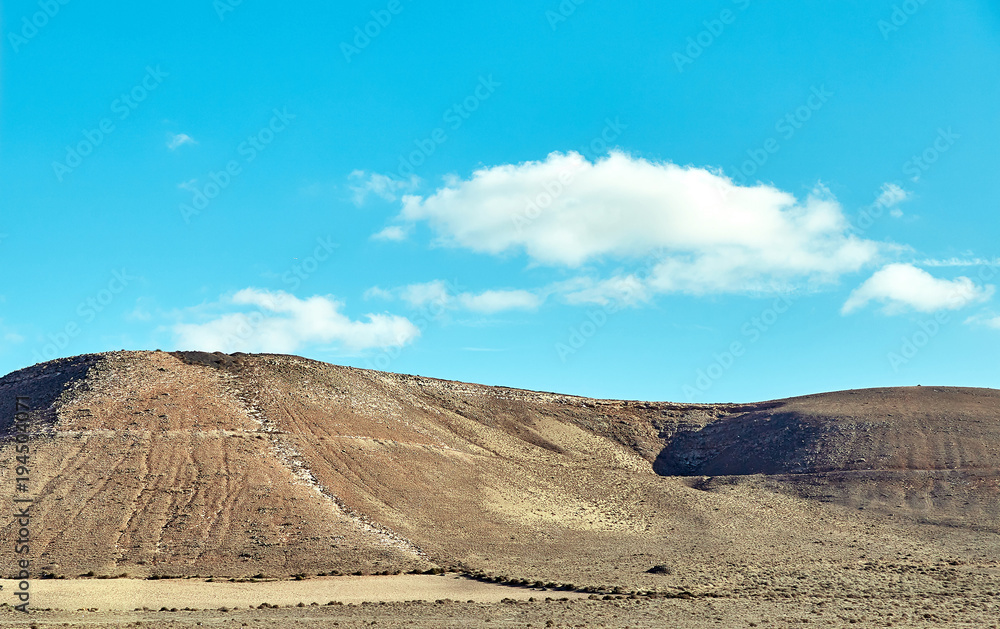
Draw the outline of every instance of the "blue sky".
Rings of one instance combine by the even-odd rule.
[[[751,0],[690,3],[527,0],[488,4],[385,0],[351,3],[180,0],[165,6],[38,0],[3,3],[0,106],[0,373],[59,356],[118,349],[190,349],[295,353],[325,361],[436,377],[603,397],[687,401],[750,401],[847,388],[924,384],[998,387],[1000,249],[997,245],[998,83],[989,79],[1000,64],[1000,10],[990,2],[802,2],[778,5]]]

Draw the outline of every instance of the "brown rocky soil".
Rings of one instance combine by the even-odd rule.
[[[922,387],[849,391],[752,404],[704,405],[602,400],[461,383],[341,367],[290,356],[146,352],[118,352],[59,360],[15,372],[0,380],[0,498],[10,504],[15,492],[12,428],[15,395],[31,398],[32,571],[64,576],[99,575],[232,577],[372,573],[448,568],[521,585],[556,584],[605,593],[640,591],[695,598],[588,602],[595,610],[638,609],[635,625],[680,606],[750,617],[750,604],[805,613],[820,601],[839,609],[862,594],[884,622],[889,611],[930,605],[937,618],[975,618],[1000,596],[1000,391],[985,389]],[[18,529],[10,517],[0,522],[0,547],[13,549]],[[542,627],[549,618],[518,606],[515,616]],[[417,605],[411,612],[431,623],[444,610]],[[481,620],[478,604],[446,610]],[[13,576],[13,552],[7,553],[2,576]]]

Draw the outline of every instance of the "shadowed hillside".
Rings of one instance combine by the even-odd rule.
[[[902,470],[919,471],[997,469],[1000,456],[1000,390],[932,387],[910,387],[837,392],[747,406],[710,424],[677,433],[667,444],[653,465],[658,473],[666,475],[736,475],[875,470]]]
[[[790,586],[850,591],[859,585],[896,591],[912,581],[925,591],[955,586],[936,577],[941,560],[960,560],[975,570],[954,578],[997,581],[1000,514],[997,461],[1000,453],[1000,391],[931,387],[850,391],[753,404],[703,405],[601,400],[354,369],[283,355],[117,352],[55,361],[16,372],[1,379],[3,495],[13,494],[13,447],[9,430],[16,395],[30,396],[35,429],[30,494],[35,498],[32,551],[39,569],[62,575],[97,574],[246,576],[399,571],[442,566],[523,579],[606,586],[675,588],[736,595]],[[923,567],[901,581],[862,568],[866,565]],[[17,531],[4,521],[0,543],[11,545]],[[647,573],[656,564],[671,569]]]

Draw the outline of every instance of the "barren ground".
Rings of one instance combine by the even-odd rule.
[[[98,629],[128,627],[155,629],[190,627],[338,627],[342,628],[379,627],[472,628],[476,629],[524,627],[624,627],[700,629],[758,627],[776,629],[798,629],[804,626],[873,628],[878,627],[959,627],[973,629],[994,629],[999,626],[997,602],[959,597],[940,598],[888,599],[857,595],[850,598],[805,596],[792,599],[770,597],[730,599],[662,599],[564,600],[553,597],[495,603],[463,602],[448,600],[249,609],[210,609],[166,611],[33,612],[29,622],[36,626],[68,626]],[[19,614],[0,607],[0,627],[26,627],[29,623]]]
[[[803,618],[829,624],[992,626],[1000,585],[1000,391],[925,386],[849,391],[758,403],[701,405],[593,399],[452,382],[334,366],[291,356],[145,352],[118,352],[53,361],[0,378],[0,498],[10,504],[15,494],[12,424],[15,395],[31,398],[32,574],[150,577],[244,578],[258,575],[297,587],[338,582],[315,575],[395,573],[442,568],[527,589],[547,585],[549,593],[530,603],[408,603],[208,612],[38,612],[35,622],[162,623],[252,622],[272,615],[290,626],[326,620],[350,627],[368,617],[386,625],[411,616],[427,626],[545,626],[546,622],[591,626],[661,626],[666,616],[680,626],[791,626]],[[116,580],[36,580],[38,608],[45,589],[114,587]],[[12,549],[18,533],[13,519],[0,520],[0,547]],[[196,579],[141,582],[179,594]],[[682,598],[603,600],[604,596],[632,592]],[[570,589],[602,599],[545,603],[544,597],[569,597]],[[11,552],[1,570],[14,577]]]

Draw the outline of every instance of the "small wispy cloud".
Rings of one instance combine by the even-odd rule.
[[[602,280],[595,280],[585,277],[560,284],[557,288],[567,303],[574,305],[587,304],[607,305],[611,303],[633,306],[651,300],[651,290],[645,281],[633,274],[623,276],[616,276]]]
[[[395,226],[388,226],[370,237],[374,240],[399,241],[405,240],[407,236],[407,230],[402,227],[393,225]]]
[[[1000,258],[995,258],[991,259],[978,257],[966,258],[951,257],[946,259],[926,259],[919,262],[918,265],[929,267],[961,267],[984,266],[1000,266]]]
[[[368,289],[364,292],[363,297],[365,300],[374,299],[379,299],[390,300],[394,298],[394,296],[392,292],[381,288],[377,286],[375,286]]]
[[[874,205],[874,206],[888,209],[891,217],[900,218],[903,216],[903,212],[898,206],[912,197],[912,193],[904,189],[897,184],[890,182],[886,182],[881,186],[880,193]]]
[[[171,133],[168,138],[167,147],[171,150],[175,150],[181,146],[187,144],[197,144],[197,141],[187,134],[183,133],[175,134]]]
[[[365,202],[369,195],[373,194],[387,201],[396,201],[402,193],[413,191],[419,186],[420,178],[413,176],[406,180],[396,179],[389,176],[377,173],[371,173],[361,170],[355,170],[349,174],[350,188],[353,193],[353,202],[359,207]]]
[[[17,344],[21,343],[25,340],[24,336],[8,326],[4,324],[3,320],[0,318],[0,333],[4,342],[12,344]]]
[[[992,313],[986,314],[984,313],[971,316],[965,320],[966,324],[983,326],[995,329],[1000,330],[1000,317]]]
[[[459,302],[465,309],[475,312],[489,314],[509,310],[535,310],[544,302],[542,298],[526,290],[488,290],[477,294],[463,293],[458,296]]]
[[[391,299],[397,297],[414,309],[419,309],[431,306],[445,310],[462,310],[482,314],[494,314],[499,312],[515,310],[530,311],[538,309],[546,300],[545,296],[527,290],[513,289],[487,290],[480,292],[462,291],[452,284],[443,280],[433,280],[428,282],[411,284],[389,291],[376,287],[368,289],[365,293],[366,298],[375,298]]]
[[[143,302],[147,301],[143,298],[138,298],[134,309],[130,312],[125,313],[124,318],[129,321],[147,322],[153,320],[153,315],[148,305]]]
[[[893,182],[887,182],[882,185],[880,190],[880,194],[876,201],[876,205],[881,205],[885,207],[893,207],[911,198],[912,194]]]

